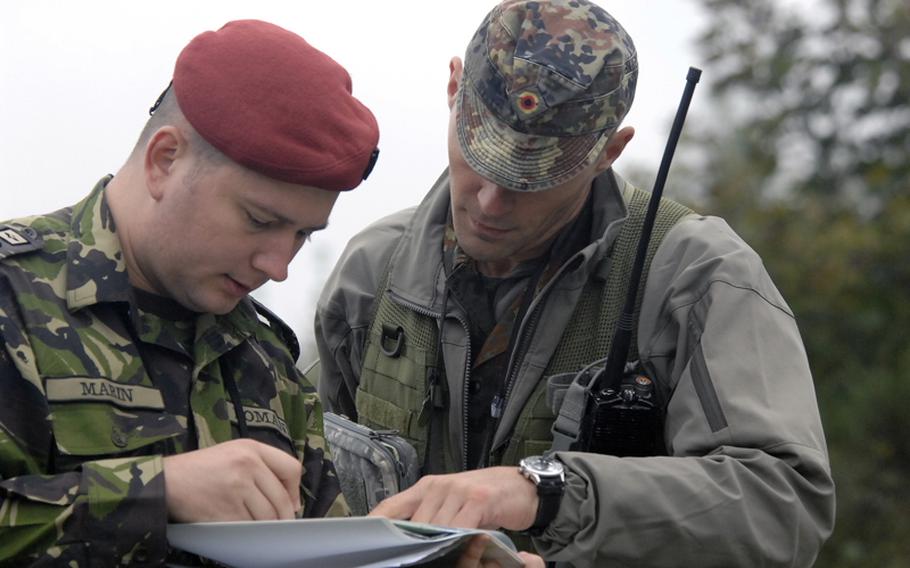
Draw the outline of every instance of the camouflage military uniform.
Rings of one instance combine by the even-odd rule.
[[[237,408],[242,408],[242,426],[248,436],[296,455],[304,465],[302,491],[305,517],[348,513],[325,450],[320,405],[312,388],[301,378],[286,345],[279,339],[281,323],[262,324],[250,300],[244,300],[228,315],[192,314],[166,299],[143,294],[129,285],[122,253],[104,195],[104,179],[87,198],[72,208],[0,225],[0,333],[6,349],[0,349],[0,535],[0,564],[88,565],[143,564],[161,565],[169,555],[165,533],[167,518],[162,457],[238,438]],[[225,387],[236,386],[242,403],[236,406]]]

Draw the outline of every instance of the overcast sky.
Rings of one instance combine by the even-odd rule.
[[[471,35],[495,2],[491,0],[413,0],[325,2],[303,1],[131,1],[5,0],[0,7],[0,220],[58,209],[79,201],[102,175],[117,172],[148,116],[146,111],[170,79],[176,57],[183,46],[199,32],[218,28],[232,19],[259,18],[294,31],[345,66],[353,77],[354,94],[372,109],[379,122],[381,157],[369,181],[339,199],[327,230],[315,236],[294,261],[288,281],[266,285],[255,294],[287,320],[304,339],[310,333],[314,302],[331,266],[350,237],[368,222],[417,202],[446,165],[445,146],[447,111],[445,92],[450,57],[462,55]],[[636,127],[636,136],[616,166],[632,164],[656,171],[689,65],[702,66],[691,46],[702,21],[694,0],[600,1],[629,31],[639,52],[640,72],[636,100],[624,124]],[[705,98],[694,98],[693,113]]]

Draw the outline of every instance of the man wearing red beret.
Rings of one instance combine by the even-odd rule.
[[[58,212],[0,223],[0,528],[0,565],[160,565],[176,558],[166,543],[167,522],[273,519],[347,514],[323,438],[321,409],[314,390],[296,370],[297,345],[291,330],[248,296],[268,280],[285,280],[289,263],[312,233],[324,228],[339,191],[355,188],[368,174],[377,156],[378,128],[372,113],[352,95],[350,78],[341,66],[290,31],[261,21],[236,21],[196,37],[177,58],[172,86],[162,95],[128,160],[114,176],[105,176],[82,202]]]

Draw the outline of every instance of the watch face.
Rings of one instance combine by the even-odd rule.
[[[542,456],[532,456],[522,460],[522,465],[528,470],[543,476],[556,476],[561,474],[564,470],[562,463],[556,460]]]

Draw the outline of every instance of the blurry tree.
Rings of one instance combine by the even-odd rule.
[[[825,426],[838,495],[837,527],[816,565],[826,567],[901,567],[910,565],[910,337],[910,258],[910,8],[908,0],[812,0],[807,2],[730,0],[702,0],[708,24],[698,43],[706,59],[703,78],[712,98],[710,116],[687,124],[687,131],[695,133],[687,169],[700,171],[697,208],[724,216],[762,255],[774,279],[796,313],[809,354]]]

